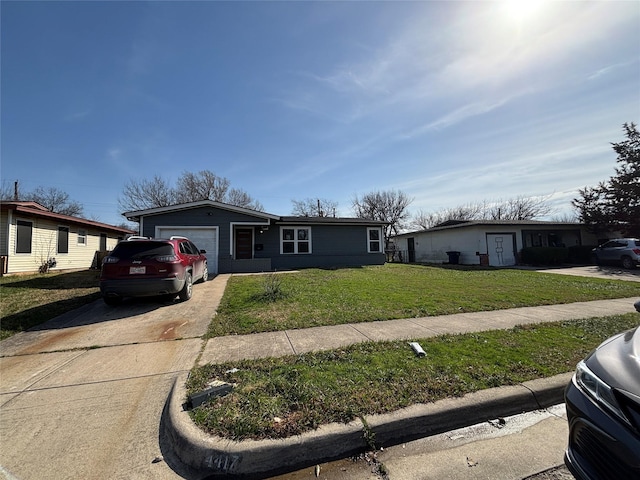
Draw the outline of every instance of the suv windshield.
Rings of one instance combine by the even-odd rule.
[[[117,245],[111,255],[123,259],[130,259],[151,258],[157,256],[161,256],[174,255],[173,245],[163,242],[143,241],[145,242],[132,241],[130,242],[122,242]]]

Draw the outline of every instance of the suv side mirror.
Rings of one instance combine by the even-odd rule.
[[[207,253],[206,250],[203,249],[203,250],[198,251],[202,254],[206,254]]]

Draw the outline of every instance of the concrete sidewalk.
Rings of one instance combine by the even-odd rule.
[[[363,431],[373,432],[378,446],[388,446],[501,417],[544,408],[563,402],[563,391],[573,374],[569,373],[516,385],[480,391],[460,398],[447,399],[433,403],[417,405],[385,415],[375,415],[346,424],[325,425],[314,431],[286,439],[236,442],[207,435],[196,427],[183,407],[186,397],[185,385],[187,374],[178,376],[165,408],[162,427],[180,460],[206,477],[223,475],[227,478],[266,478],[275,474],[299,469],[364,451],[368,448]],[[461,333],[513,327],[517,325],[633,313],[635,297],[558,305],[519,308],[504,310],[353,324],[276,332],[219,337],[208,340],[198,364],[219,363],[244,359],[282,356],[342,347],[359,342],[425,338],[447,333]]]
[[[209,340],[199,361],[200,365],[259,358],[285,356],[344,347],[356,343],[371,341],[402,340],[411,340],[430,337],[450,333],[454,334],[488,330],[512,328],[517,325],[585,318],[629,313],[635,311],[633,304],[638,298],[617,299],[499,310],[373,322],[358,323],[243,335],[216,337]]]

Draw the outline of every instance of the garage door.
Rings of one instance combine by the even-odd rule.
[[[156,227],[156,237],[163,238],[168,238],[172,236],[183,236],[189,238],[200,250],[206,250],[209,275],[214,275],[218,273],[218,232],[216,227],[182,227],[176,226],[174,227]]]
[[[516,264],[514,248],[515,240],[515,234],[505,233],[507,234],[487,234],[487,248],[490,266],[509,266]]]

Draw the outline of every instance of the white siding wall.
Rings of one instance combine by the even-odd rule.
[[[41,264],[49,258],[56,258],[56,265],[52,270],[86,269],[91,268],[96,254],[100,246],[100,231],[94,229],[60,223],[43,219],[24,217],[18,215],[13,217],[9,229],[8,236],[2,235],[3,239],[8,237],[8,266],[7,273],[37,272]],[[31,254],[16,254],[16,220],[30,221],[33,225],[31,250]],[[68,245],[68,253],[58,253],[58,226],[64,226],[69,228]],[[107,241],[107,250],[113,249],[118,242],[117,235],[108,234]],[[80,229],[86,233],[84,245],[78,243]],[[5,222],[4,215],[2,221]]]
[[[447,251],[461,251],[460,263],[469,265],[480,264],[480,258],[476,253],[487,254],[487,234],[515,234],[516,248],[516,254],[521,251],[524,246],[522,242],[522,230],[532,230],[539,229],[547,231],[560,230],[566,230],[567,227],[550,227],[499,225],[476,226],[450,229],[432,232],[418,232],[394,239],[400,251],[407,252],[408,248],[407,238],[413,237],[415,246],[415,262],[438,263],[449,262]],[[578,245],[581,241],[583,245],[595,244],[595,236],[587,232],[585,228],[581,228],[581,239],[576,235],[571,235],[564,232],[563,237],[566,246]]]

